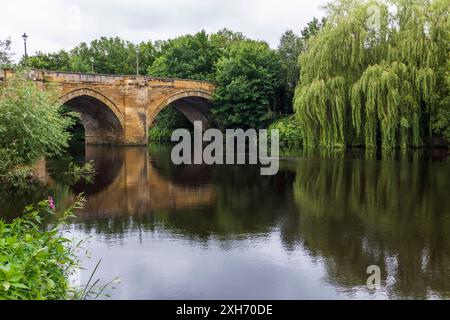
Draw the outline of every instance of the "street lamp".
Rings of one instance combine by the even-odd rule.
[[[22,36],[24,43],[24,57],[27,58],[27,41],[28,37],[25,32]]]
[[[140,49],[138,44],[136,47],[136,75],[139,76],[139,57]]]
[[[94,68],[94,61],[95,61],[93,57],[90,58],[91,65],[92,73],[95,73]]]

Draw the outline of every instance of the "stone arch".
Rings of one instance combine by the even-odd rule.
[[[82,88],[70,92],[64,95],[59,99],[59,103],[80,114],[81,122],[85,129],[86,141],[87,144],[119,144],[124,143],[124,117],[120,110],[112,101],[102,94],[94,90],[86,88]]]
[[[210,127],[214,125],[213,122],[209,116],[209,107],[213,97],[211,93],[203,90],[182,90],[171,95],[163,101],[155,108],[151,110],[148,116],[148,124],[151,126],[159,112],[169,105],[171,105],[185,115],[191,122],[198,121],[202,121],[204,124],[204,128]]]
[[[87,88],[80,88],[82,89],[77,89],[68,93],[62,96],[59,100],[60,104],[62,105],[71,100],[77,97],[84,96],[88,96],[97,99],[110,109],[114,113],[121,123],[122,127],[124,123],[124,117],[122,113],[116,105],[108,98],[102,94],[97,91]]]

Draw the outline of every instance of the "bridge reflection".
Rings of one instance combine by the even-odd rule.
[[[210,185],[193,185],[192,181],[195,181],[195,176],[191,178],[189,185],[177,184],[162,176],[154,166],[155,159],[150,156],[146,147],[123,147],[115,148],[86,146],[86,161],[95,160],[97,174],[94,183],[90,185],[79,184],[74,187],[75,192],[86,192],[87,202],[85,208],[77,215],[81,217],[105,216],[109,217],[119,215],[144,214],[157,209],[163,209],[180,208],[211,203],[215,197],[215,193]]]
[[[152,188],[146,192],[161,192],[161,198],[171,194],[168,185],[187,188],[182,201],[153,198],[159,206],[146,205],[141,209],[122,203],[119,211],[109,208],[107,202],[117,202],[111,197],[118,197],[121,193],[113,190],[108,197],[108,188],[122,188],[113,184],[105,188],[101,197],[91,196],[87,210],[77,228],[89,232],[93,231],[105,236],[110,240],[134,237],[143,232],[163,232],[209,246],[211,239],[216,239],[224,251],[248,239],[265,239],[268,250],[277,246],[272,237],[279,233],[284,255],[293,256],[300,253],[325,270],[324,281],[349,294],[366,290],[367,266],[377,264],[382,270],[383,296],[405,298],[450,297],[450,234],[450,201],[447,195],[449,170],[448,161],[438,155],[419,152],[403,153],[384,153],[380,155],[339,153],[319,154],[304,152],[297,161],[284,161],[278,175],[270,177],[261,177],[256,167],[170,168],[162,155],[148,161],[134,160],[144,156],[128,151],[131,162],[148,163],[151,167],[146,174],[134,173],[130,177],[147,177],[144,186]],[[130,202],[134,204],[151,199],[129,194]],[[141,182],[128,180],[127,190],[138,190]],[[203,197],[191,198],[193,190],[202,190]],[[103,214],[103,207],[93,205],[98,199],[109,210]],[[149,179],[148,172],[157,173]],[[298,274],[290,274],[293,280]]]
[[[216,252],[228,251],[233,245],[246,254],[254,252],[252,248],[254,242],[264,243],[263,249],[277,258],[287,256],[293,259],[297,256],[314,263],[318,271],[324,269],[324,280],[342,292],[364,290],[367,278],[366,269],[368,265],[380,265],[385,295],[391,297],[450,297],[450,199],[448,195],[450,170],[447,153],[406,152],[377,154],[339,153],[332,152],[324,154],[301,152],[295,161],[282,161],[279,173],[275,176],[260,176],[258,166],[179,167],[170,164],[170,151],[157,147],[144,148],[136,147],[97,147],[87,146],[85,158],[96,162],[98,174],[93,185],[77,185],[72,188],[59,186],[51,176],[44,175],[49,188],[45,191],[33,190],[33,196],[39,199],[48,194],[56,196],[58,204],[65,201],[69,204],[78,192],[85,191],[88,201],[84,210],[79,213],[74,228],[87,234],[96,233],[107,242],[102,257],[110,254],[110,245],[116,240],[139,238],[145,234],[150,244],[154,232],[165,235],[168,244],[175,237],[189,240],[182,249],[186,251],[200,243]],[[287,261],[282,273],[294,281],[302,271]],[[114,260],[110,263],[122,264],[122,271],[135,274],[134,269],[125,261]],[[263,262],[250,260],[246,262],[256,271]],[[0,194],[0,210],[4,209],[8,195]],[[53,171],[41,163],[39,169],[43,172]],[[17,200],[31,198],[15,193]],[[158,254],[152,246],[151,259]],[[218,246],[211,245],[211,239],[217,240]],[[125,250],[140,249],[132,245]]]

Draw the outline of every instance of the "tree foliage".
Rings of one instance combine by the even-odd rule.
[[[292,101],[294,96],[294,92],[299,80],[300,72],[300,65],[298,59],[301,53],[305,51],[307,47],[307,41],[318,33],[324,24],[324,19],[320,22],[317,18],[313,18],[301,32],[300,36],[296,34],[291,30],[288,30],[282,34],[277,50],[277,53],[281,62],[281,71],[284,83],[283,85],[282,102],[282,113],[287,113],[289,114],[293,112],[292,105]]]
[[[215,64],[220,55],[218,48],[211,42],[210,38],[204,30],[194,35],[185,35],[163,42],[161,46],[161,52],[154,62],[147,70],[150,76],[204,80],[213,80],[215,71]]]
[[[277,120],[269,126],[269,130],[275,129],[279,131],[279,141],[282,146],[291,147],[297,147],[301,146],[303,141],[302,137],[301,132],[298,128],[298,124],[294,116],[295,115],[290,115]]]
[[[380,0],[341,0],[328,5],[327,22],[322,31],[308,43],[308,51],[301,55],[300,62],[302,68],[300,82],[296,89],[295,100],[295,110],[302,129],[306,146],[342,147],[350,145],[363,145],[369,148],[380,146],[388,148],[397,147],[419,147],[434,133],[436,116],[444,106],[449,93],[444,74],[448,69],[447,61],[449,49],[450,27],[448,0],[394,0],[387,2]]]
[[[27,79],[24,74],[19,74],[13,78],[6,79],[0,87],[0,178],[23,166],[30,165],[43,156],[59,155],[66,146],[70,135],[66,130],[74,121],[71,116],[65,116],[60,113],[60,107],[50,90],[45,92],[35,83]]]
[[[149,140],[152,142],[157,142],[170,141],[172,133],[174,129],[183,128],[192,128],[192,125],[186,117],[179,111],[174,108],[169,106],[165,108],[160,112],[158,114],[152,126],[149,130]]]
[[[225,127],[258,128],[265,127],[273,117],[273,111],[277,102],[276,97],[282,83],[280,75],[280,62],[276,52],[269,47],[265,42],[247,40],[232,44],[228,55],[223,57],[218,61],[216,79],[218,86],[215,93],[215,102],[212,110],[213,114]]]
[[[33,68],[51,70],[79,72],[91,72],[93,67],[95,73],[112,74],[136,74],[137,56],[139,53],[139,68],[140,74],[144,74],[149,65],[151,65],[155,59],[156,49],[152,42],[142,42],[136,45],[128,41],[123,40],[117,37],[103,37],[92,41],[88,44],[83,42],[68,52],[64,50],[53,53],[46,53],[38,52],[34,55],[22,60],[21,64]]]
[[[69,71],[76,71],[72,69],[71,61],[71,57],[68,52],[64,50],[60,50],[59,52],[45,54],[47,53],[39,52],[32,56],[29,56],[26,60],[22,59],[22,64],[29,66],[33,68],[46,70]]]
[[[237,32],[224,28],[217,32],[210,34],[210,40],[213,46],[219,50],[220,56],[224,56],[228,55],[230,47],[234,44],[238,43],[245,40],[250,40],[241,33],[242,32]]]
[[[304,45],[307,46],[307,41],[313,37],[317,35],[324,26],[326,22],[326,18],[322,18],[320,21],[318,18],[314,17],[311,21],[307,23],[307,25],[301,32],[301,36],[304,41]]]
[[[93,40],[89,45],[82,43],[71,51],[71,55],[75,58],[73,62],[72,69],[79,71],[87,72],[91,71],[91,59],[93,59],[94,70],[98,73],[113,74],[136,74],[136,46],[130,42],[121,39],[117,37],[111,38],[102,37],[99,39]]]
[[[298,63],[298,57],[303,52],[305,47],[303,39],[299,36],[295,34],[292,30],[288,30],[281,36],[277,51],[277,53],[280,58],[282,69],[282,73],[284,84],[285,93],[283,98],[284,110],[288,112],[292,110],[291,105],[292,107],[291,101],[293,97],[295,88],[299,80],[300,74],[300,67]]]

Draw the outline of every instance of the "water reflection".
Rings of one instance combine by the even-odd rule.
[[[450,201],[448,196],[450,167],[448,161],[436,162],[420,160],[429,157],[417,152],[400,155],[391,152],[386,158],[397,160],[337,159],[322,159],[318,161],[308,158],[303,159],[296,164],[296,178],[294,190],[295,199],[298,209],[297,229],[290,225],[282,233],[287,242],[297,241],[302,243],[313,256],[325,257],[328,281],[349,288],[364,284],[367,278],[365,271],[361,266],[378,265],[382,268],[384,284],[390,297],[404,297],[425,298],[438,293],[448,295],[450,287]]]
[[[173,166],[170,160],[170,149],[163,147],[153,148],[150,156],[146,148],[117,148],[87,147],[86,152],[86,160],[95,160],[98,174],[94,186],[79,184],[74,189],[79,192],[86,190],[87,200],[86,206],[78,215],[83,228],[94,228],[95,232],[113,235],[122,232],[139,229],[152,230],[156,224],[163,225],[165,229],[192,239],[208,239],[210,235],[230,239],[241,236],[245,237],[250,233],[268,232],[275,227],[280,214],[286,206],[293,203],[293,193],[285,193],[285,182],[293,183],[295,176],[294,172],[286,172],[272,178],[259,177],[259,167],[253,166],[215,167],[199,165]],[[109,162],[101,159],[105,153],[109,157],[120,158],[120,166],[101,166]],[[262,197],[263,194],[270,194],[270,197]]]
[[[85,209],[78,215],[83,219],[91,219],[102,215],[107,217],[136,215],[148,214],[155,210],[162,209],[180,208],[211,203],[215,197],[214,191],[209,184],[195,185],[195,175],[190,185],[177,184],[159,174],[152,163],[154,160],[150,157],[146,148],[115,148],[87,147],[86,152],[86,159],[92,160],[99,165],[97,169],[98,175],[92,189],[83,185],[77,185],[78,191],[86,190],[88,201]],[[109,165],[109,161],[105,164],[103,160],[104,154],[115,160],[110,162],[121,165]]]
[[[93,236],[88,246],[95,258],[86,262],[87,270],[91,269],[99,257],[105,262],[99,276],[106,281],[120,275],[123,283],[112,293],[115,298],[344,298],[415,298],[450,297],[450,200],[448,196],[450,164],[444,151],[371,153],[360,150],[345,152],[309,150],[287,153],[276,176],[260,176],[258,166],[172,166],[169,147],[153,146],[148,148],[87,147],[84,154],[72,157],[79,161],[94,160],[98,174],[92,185],[79,184],[69,187],[59,180],[58,171],[61,161],[49,161],[39,166],[45,187],[34,191],[36,200],[39,196],[54,195],[61,207],[69,205],[77,193],[84,191],[88,200],[85,208],[78,213],[71,232],[80,237]],[[382,289],[375,291],[365,289],[368,265],[380,265],[382,272]],[[1,193],[3,209],[21,205],[15,193]]]

